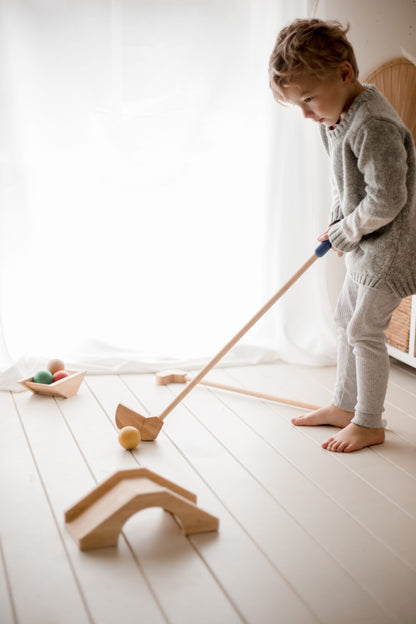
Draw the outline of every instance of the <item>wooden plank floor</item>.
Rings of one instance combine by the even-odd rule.
[[[332,428],[295,428],[289,419],[300,410],[226,392],[197,387],[171,412],[155,442],[143,442],[131,453],[118,445],[114,416],[119,401],[144,414],[159,414],[183,387],[176,385],[157,387],[153,375],[87,376],[76,396],[66,400],[21,393],[0,393],[0,623],[5,624],[143,623],[212,624],[254,623],[414,624],[416,614],[416,371],[393,362],[386,408],[387,443],[352,454],[333,454],[320,447]],[[200,507],[220,518],[220,532],[183,537],[174,517],[157,507],[134,514],[125,525],[117,547],[81,553],[64,525],[64,511],[118,469],[144,466],[197,494]],[[335,373],[333,368],[311,368],[280,363],[211,371],[210,379],[322,405],[329,401]]]

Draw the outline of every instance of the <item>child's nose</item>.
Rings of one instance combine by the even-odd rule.
[[[308,118],[312,116],[313,116],[313,112],[305,105],[301,105],[301,108],[304,118]]]

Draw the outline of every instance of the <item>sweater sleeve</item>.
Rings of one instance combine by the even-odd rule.
[[[332,199],[329,220],[329,226],[343,218],[340,202],[339,195],[334,176],[332,176],[331,183],[332,195]],[[321,139],[327,155],[330,155],[330,153],[326,131],[323,124],[320,127],[320,131]]]
[[[339,221],[343,218],[340,202],[339,196],[334,180],[332,183],[332,202],[329,220],[329,226]]]
[[[350,251],[357,246],[362,237],[378,230],[389,223],[399,214],[406,202],[407,198],[406,176],[407,172],[407,155],[402,136],[398,127],[392,122],[381,119],[371,119],[368,123],[364,124],[357,134],[353,147],[356,158],[357,167],[364,181],[365,189],[365,197],[353,211],[330,229],[329,238],[335,248],[345,252]],[[350,179],[345,183],[353,183]]]

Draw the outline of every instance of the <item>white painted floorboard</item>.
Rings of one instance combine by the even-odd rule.
[[[393,362],[386,404],[387,433],[385,444],[351,454],[335,454],[323,450],[320,445],[334,430],[328,427],[294,427],[289,419],[300,410],[227,392],[197,386],[168,416],[158,438],[128,453],[118,445],[114,414],[119,402],[145,415],[159,415],[183,386],[157,386],[153,375],[87,376],[77,395],[65,400],[24,393],[0,393],[0,624],[111,624],[115,622],[155,624],[316,624],[415,624],[416,606],[416,370]],[[125,525],[117,547],[81,553],[65,527],[63,512],[117,470],[144,466],[198,495],[198,506],[220,518],[220,531],[184,537],[174,517],[159,508],[148,509],[134,515]],[[297,366],[280,363],[212,370],[209,377],[224,383],[322,405],[330,401],[335,369]]]

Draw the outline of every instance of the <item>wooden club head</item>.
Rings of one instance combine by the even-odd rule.
[[[116,414],[115,419],[117,427],[120,429],[127,426],[131,426],[135,427],[139,430],[142,440],[149,441],[156,439],[163,425],[163,420],[158,417],[147,417],[143,416],[131,409],[121,404],[119,404],[116,410]]]
[[[156,381],[157,385],[166,385],[172,383],[186,383],[189,379],[188,380],[189,375],[185,372],[181,370],[166,370],[168,371],[163,371],[156,374]]]

